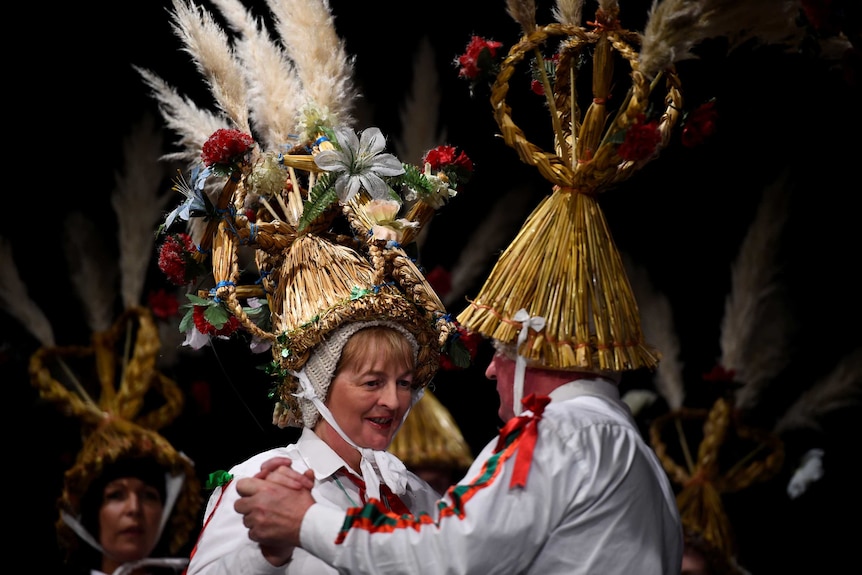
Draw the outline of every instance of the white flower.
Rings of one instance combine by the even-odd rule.
[[[385,138],[378,128],[369,128],[363,131],[359,139],[350,128],[337,128],[336,132],[339,149],[321,151],[315,157],[315,162],[321,169],[335,173],[337,177],[334,185],[336,193],[342,203],[346,203],[355,196],[361,188],[365,189],[373,199],[382,199],[391,197],[389,186],[381,177],[396,176],[404,173],[404,169],[400,161],[393,154],[385,153]]]
[[[395,219],[401,207],[401,203],[395,200],[374,199],[370,201],[362,207],[367,217],[373,224],[371,230],[372,235],[374,239],[400,242],[403,236],[403,230],[406,228],[418,227],[418,223],[403,218]]]
[[[428,181],[434,186],[434,190],[432,194],[423,197],[423,201],[436,209],[442,207],[451,198],[458,194],[454,189],[450,188],[448,179],[444,173],[440,172],[436,175],[431,173],[431,167],[430,163],[426,162],[424,168],[424,174]]]
[[[801,459],[799,467],[795,470],[787,488],[788,496],[792,499],[796,499],[806,491],[810,485],[820,480],[824,475],[822,460],[824,455],[824,451],[818,448],[814,448],[806,452]]]

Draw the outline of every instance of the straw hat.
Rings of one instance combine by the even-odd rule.
[[[175,29],[204,75],[218,80],[209,85],[222,112],[185,133],[188,109],[177,101],[175,91],[150,71],[140,70],[161,105],[167,123],[178,131],[183,149],[177,156],[189,161],[193,182],[177,184],[188,200],[165,221],[164,229],[185,218],[197,244],[196,259],[211,263],[211,288],[199,289],[193,302],[226,325],[230,315],[258,347],[270,346],[273,360],[266,370],[277,379],[271,395],[276,402],[273,421],[280,426],[303,424],[303,411],[294,394],[299,391],[297,377],[317,345],[342,326],[352,322],[393,321],[410,333],[418,347],[415,382],[425,387],[439,368],[439,356],[457,343],[457,326],[407,250],[427,221],[454,196],[468,159],[445,145],[425,154],[422,167],[405,164],[385,151],[386,139],[377,128],[354,129],[351,114],[354,96],[352,61],[336,34],[328,2],[279,3],[276,19],[281,45],[261,38],[231,11],[223,14],[236,32],[231,39],[239,46],[254,42],[258,51],[289,55],[292,60],[263,69],[259,60],[243,50],[232,51],[226,41],[231,35],[219,29],[206,9],[177,2],[174,11]],[[225,58],[216,65],[199,48],[201,34],[214,45],[225,45]],[[288,91],[274,100],[273,85]],[[230,95],[222,88],[229,83],[236,91]],[[226,66],[238,77],[225,76]],[[302,21],[307,27],[291,29]]]
[[[667,144],[682,105],[678,78],[670,65],[651,78],[640,69],[637,52],[639,35],[621,27],[616,2],[604,3],[588,26],[580,26],[572,14],[557,14],[561,22],[537,26],[534,11],[524,2],[509,2],[509,13],[521,24],[523,35],[494,70],[490,101],[504,142],[516,151],[520,160],[537,168],[553,190],[530,215],[515,238],[500,257],[481,290],[457,318],[465,327],[506,344],[518,344],[518,353],[528,361],[551,369],[617,371],[656,367],[659,355],[645,344],[636,303],[619,254],[597,200],[599,195],[625,180],[656,157]],[[553,151],[546,151],[528,140],[506,98],[516,70],[522,71],[532,59],[534,84],[541,86],[554,142]],[[488,53],[495,54],[499,44],[486,42],[484,55],[481,40],[474,39],[469,52],[461,57],[462,75],[469,78],[474,66],[488,61]],[[517,338],[527,323],[523,317],[544,318],[544,329],[529,328],[522,342]],[[630,69],[626,76],[616,71],[621,65]]]
[[[82,446],[72,467],[66,471],[63,491],[58,503],[61,515],[56,524],[59,541],[70,555],[83,543],[62,516],[66,514],[73,518],[80,518],[83,500],[94,483],[100,479],[107,468],[120,461],[147,460],[154,462],[172,477],[181,478],[181,489],[166,526],[169,553],[178,553],[198,524],[198,513],[202,504],[201,487],[192,462],[157,432],[178,416],[183,408],[183,396],[175,382],[157,371],[155,365],[160,346],[157,327],[148,308],[133,307],[126,311],[108,331],[93,333],[91,346],[42,347],[31,356],[30,367],[31,382],[39,391],[42,398],[57,405],[63,413],[80,418],[82,425]],[[95,373],[95,379],[78,381],[75,375],[75,385],[68,384],[70,368],[79,374]],[[82,367],[91,362],[96,369]],[[131,350],[128,356],[124,353],[125,348]]]

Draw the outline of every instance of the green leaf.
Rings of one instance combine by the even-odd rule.
[[[339,200],[335,190],[333,177],[331,173],[327,172],[319,178],[317,182],[309,194],[309,198],[304,205],[303,213],[298,224],[298,230],[301,231],[325,212],[331,206]]]
[[[179,330],[181,333],[185,333],[192,329],[197,329],[194,325],[193,316],[193,306],[190,306],[184,316],[181,320],[179,326]]]
[[[202,298],[192,293],[187,293],[186,296],[189,301],[193,304],[197,306],[209,306],[213,303],[211,299]]]
[[[221,329],[228,321],[230,317],[230,313],[223,307],[219,305],[207,307],[204,312],[204,316],[207,321],[217,329]]]
[[[471,362],[471,357],[468,350],[458,338],[449,345],[448,353],[447,354],[455,366],[462,368],[466,368],[470,366]]]

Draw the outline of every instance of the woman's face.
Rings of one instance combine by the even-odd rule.
[[[383,450],[389,446],[411,404],[414,382],[412,356],[392,349],[379,340],[363,341],[362,353],[345,353],[342,357],[342,362],[330,386],[326,404],[338,424],[348,437],[359,447]],[[358,332],[352,339],[359,336],[364,332]],[[410,353],[405,341],[405,350]]]
[[[158,489],[135,477],[121,477],[112,481],[105,486],[101,505],[99,511],[99,541],[105,552],[105,561],[114,568],[102,568],[109,573],[120,564],[130,561],[135,561],[149,556],[158,542],[158,531],[164,504]]]

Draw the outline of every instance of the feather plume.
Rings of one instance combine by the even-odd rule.
[[[557,0],[552,12],[554,18],[558,23],[566,25],[579,26],[582,24],[582,13],[584,0]]]
[[[42,310],[29,294],[27,287],[21,277],[14,258],[11,243],[6,238],[0,237],[0,304],[7,313],[21,323],[39,342],[43,346],[49,347],[55,345],[53,330],[50,323]]]
[[[327,0],[267,0],[267,4],[272,12],[276,27],[285,47],[288,56],[294,63],[306,97],[335,116],[335,124],[353,125],[353,108],[358,92],[354,84],[353,58],[348,56],[344,42],[337,35],[332,15]]]
[[[639,70],[649,78],[653,78],[664,69],[679,61],[696,58],[693,48],[708,38],[726,37],[730,51],[750,39],[766,44],[786,45],[789,49],[798,45],[804,32],[796,23],[799,8],[798,0],[761,0],[754,2],[741,2],[737,0],[655,0],[650,9],[639,56]]]
[[[426,152],[436,146],[437,143],[446,139],[445,129],[439,128],[439,119],[437,113],[440,107],[440,97],[435,56],[430,40],[425,36],[420,42],[418,50],[414,58],[412,87],[400,111],[401,125],[401,136],[393,140],[393,150],[402,161],[410,162],[424,169],[420,164]],[[420,250],[431,227],[431,220],[422,229],[415,241]]]
[[[862,406],[862,348],[858,348],[845,356],[833,369],[830,373],[818,381],[798,398],[778,421],[774,429],[775,433],[781,434],[791,430],[809,428],[820,430],[822,418],[839,409]]]
[[[451,271],[451,289],[443,298],[444,305],[448,310],[456,303],[462,303],[463,298],[476,283],[481,274],[490,269],[492,263],[499,253],[515,235],[526,214],[532,207],[531,193],[519,187],[511,189],[496,202],[490,212],[482,220],[468,239]]]
[[[440,96],[434,51],[429,39],[425,37],[420,41],[418,50],[414,58],[412,86],[400,111],[401,127],[401,136],[393,139],[394,150],[402,160],[419,165],[426,152],[434,147],[437,143],[446,139],[445,129],[439,128],[439,119],[437,112],[440,107]]]
[[[671,410],[682,408],[685,392],[679,340],[674,326],[672,308],[667,297],[656,290],[649,277],[647,270],[635,264],[628,255],[623,254],[622,258],[640,311],[641,323],[645,341],[660,352],[661,358],[655,372],[655,385],[658,392],[667,402]]]
[[[235,51],[243,66],[247,88],[248,105],[251,111],[251,120],[257,135],[263,141],[265,149],[276,149],[289,140],[291,135],[296,133],[297,112],[302,102],[302,86],[293,65],[281,47],[272,42],[260,19],[255,19],[239,0],[213,0],[229,25],[239,36],[235,43]]]
[[[507,12],[521,27],[525,35],[529,34],[535,30],[536,26],[536,6],[534,0],[507,0]]]
[[[146,69],[134,67],[151,91],[158,104],[160,113],[164,119],[167,126],[179,136],[175,143],[182,151],[164,154],[161,159],[168,161],[181,161],[191,165],[199,163],[203,144],[216,130],[229,127],[228,119],[197,106],[191,99],[182,96],[161,77]]]
[[[88,327],[93,333],[108,331],[115,317],[114,306],[117,295],[115,285],[117,270],[116,263],[107,255],[94,223],[79,212],[71,212],[64,221],[64,231],[65,235],[64,248],[70,274],[70,280],[75,289],[84,311]]]
[[[789,176],[787,171],[765,189],[753,221],[744,239],[731,270],[731,288],[725,302],[725,309],[720,332],[720,366],[736,373],[735,379],[744,385],[736,392],[736,406],[744,410],[755,405],[765,387],[788,364],[791,357],[791,342],[797,327],[785,306],[785,294],[779,282],[781,267],[777,260],[783,231],[788,215],[788,189]]]
[[[251,133],[242,65],[235,56],[225,33],[215,21],[211,13],[199,6],[195,6],[184,0],[173,0],[172,27],[177,37],[181,39],[185,51],[190,54],[198,70],[204,78],[219,108],[223,110],[236,128],[246,133]]]
[[[141,304],[147,269],[153,257],[154,236],[153,231],[168,201],[174,194],[159,194],[159,189],[166,175],[165,165],[159,161],[163,143],[160,131],[155,128],[153,117],[147,116],[134,126],[132,132],[123,142],[125,173],[115,173],[115,187],[111,201],[117,216],[120,263],[121,293],[124,310]]]

